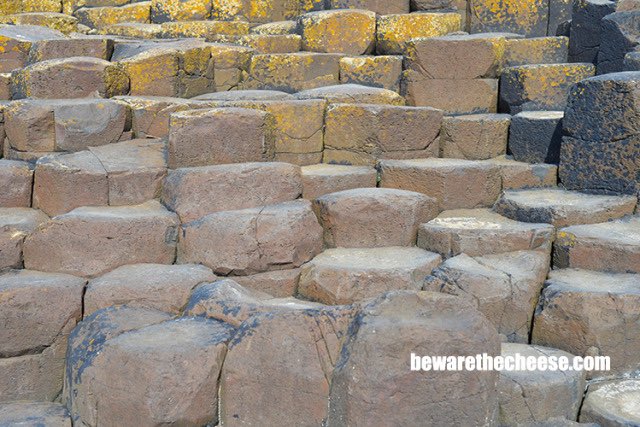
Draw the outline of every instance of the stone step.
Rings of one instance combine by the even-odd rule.
[[[505,191],[495,205],[494,210],[504,216],[519,221],[528,222],[549,223],[557,227],[563,227],[582,224],[590,224],[617,219],[634,212],[638,199],[634,196],[611,196],[593,195],[559,189],[531,189],[529,190],[521,190]]]
[[[484,207],[491,207],[499,197],[501,189],[501,178],[499,168],[488,162],[457,159],[448,159],[431,158],[427,159],[397,160],[380,160],[379,165],[381,176],[380,187],[393,188],[419,192],[437,199],[442,210],[459,209],[470,209]]]
[[[42,224],[48,221],[49,217],[39,210],[26,208],[0,208],[0,269],[15,268],[22,268],[23,264],[23,245],[24,239],[32,233]]]
[[[502,61],[503,67],[507,67],[536,64],[547,64],[568,63],[568,50],[569,38],[564,36],[554,37],[555,33],[555,29],[551,32],[548,37],[521,38],[508,38],[505,42],[505,49]]]
[[[395,14],[377,17],[376,38],[376,50],[377,54],[403,54],[407,45],[412,39],[443,36],[449,33],[461,30],[461,16],[456,13],[448,13],[421,13]]]
[[[440,158],[455,158],[471,160],[488,160],[506,154],[511,116],[502,114],[470,114],[472,115],[452,116],[444,117],[440,137]]]
[[[403,57],[399,55],[381,55],[377,56],[365,56],[343,57],[340,61],[340,84],[354,84],[377,87],[389,90],[396,92],[400,92],[400,82],[402,73],[403,61]]]
[[[499,398],[499,421],[501,425],[539,425],[537,423],[550,422],[550,425],[560,425],[556,419],[577,420],[585,386],[585,371],[554,371],[548,370],[524,371],[502,371],[498,382]],[[567,352],[551,348],[523,344],[509,343],[503,343],[501,353],[502,357],[533,357],[537,358],[546,357],[565,357],[571,362],[576,357]]]
[[[611,372],[596,371],[588,373],[593,377],[620,374],[637,370],[640,359],[640,337],[633,332],[637,330],[637,320],[640,315],[640,275],[632,274],[614,274],[575,269],[564,269],[551,271],[543,290],[533,323],[532,343],[557,348],[579,356],[590,355],[611,356]]]
[[[65,39],[64,34],[56,30],[32,25],[0,25],[0,46],[3,48],[0,53],[0,73],[8,73],[26,66],[28,62],[28,53],[33,44],[39,41],[50,39]]]
[[[81,276],[98,276],[122,265],[140,263],[149,263],[170,264],[174,263],[179,222],[177,216],[164,208],[155,200],[140,205],[112,207],[81,207],[62,215],[58,216],[42,225],[24,241],[24,258],[25,268],[43,271],[65,273]]]
[[[0,18],[0,22],[3,23],[15,25],[27,25],[45,27],[58,31],[66,35],[78,32],[78,22],[77,18],[62,13],[52,12],[31,12],[27,13],[22,13],[5,15]]]
[[[323,99],[332,104],[339,104],[343,103],[356,104],[377,104],[402,106],[406,103],[403,98],[395,92],[390,90],[362,85],[349,84],[330,85],[301,91],[293,95],[298,99],[306,100],[307,99]]]
[[[62,391],[62,383],[67,342],[68,336],[82,316],[82,304],[83,292],[86,280],[65,274],[56,274],[27,270],[15,270],[0,274],[0,297],[4,303],[0,306],[0,316],[3,320],[3,327],[0,333],[0,390],[3,402],[22,400],[32,400],[53,401]]]
[[[313,12],[302,15],[298,20],[298,30],[302,36],[302,50],[325,53],[342,53],[348,55],[361,55],[373,53],[376,46],[376,15],[373,11],[344,9],[346,10],[332,10]]]
[[[502,178],[502,190],[509,190],[546,187],[556,187],[558,183],[558,169],[557,165],[546,164],[534,164],[516,161],[510,156],[502,156],[487,160],[499,168]]]
[[[166,160],[166,144],[161,140],[141,139],[92,148],[75,153],[44,157],[36,163],[34,179],[33,206],[42,210],[50,216],[60,215],[82,206],[118,206],[139,204],[159,197],[163,181],[167,173]]]
[[[532,163],[545,163],[558,164],[560,160],[560,150],[562,138],[562,120],[564,113],[560,111],[524,111],[513,116],[509,132],[509,151],[516,161]]]
[[[547,224],[518,222],[502,216],[488,209],[469,209],[445,211],[429,222],[421,224],[419,228],[417,246],[438,253],[447,258],[464,253],[472,257],[498,253],[525,250],[539,250],[543,252],[550,253],[555,231],[554,227]]]
[[[328,164],[319,164],[301,167],[303,187],[302,197],[306,199],[312,200],[324,195],[336,192],[360,188],[375,188],[377,184],[377,173],[374,168],[365,166],[352,166]]]
[[[81,24],[91,28],[100,28],[107,25],[111,25],[124,22],[135,22],[144,23],[149,22],[151,1],[143,1],[134,3],[117,6],[87,7],[82,7],[72,12],[78,19]]]
[[[131,307],[154,309],[176,315],[181,313],[188,301],[192,290],[201,283],[216,281],[216,277],[209,268],[199,265],[134,264],[120,267],[90,281],[87,286],[84,297],[84,318],[101,309],[113,306],[125,305]]]
[[[298,291],[303,298],[329,305],[337,305],[350,304],[370,299],[392,290],[418,290],[422,288],[424,278],[442,261],[439,255],[412,247],[382,247],[380,248],[356,248],[352,249],[340,248],[326,250],[302,267]]]
[[[640,274],[640,216],[630,216],[621,219],[602,223],[585,225],[578,225],[565,228],[559,230],[554,245],[554,268],[574,268],[619,273],[635,273]]]
[[[466,300],[483,314],[495,327],[503,341],[528,343],[535,308],[549,268],[549,255],[539,251],[519,251],[476,257],[472,257],[462,254],[447,260],[424,280],[424,290],[432,292],[441,292],[457,296]]]
[[[638,406],[640,395],[640,380],[636,379],[622,379],[613,381],[607,381],[603,383],[596,383],[590,385],[580,413],[580,422],[592,422],[599,425],[624,426],[640,425],[640,410]]]
[[[183,224],[179,243],[177,263],[198,263],[208,266],[217,274],[249,275],[268,271],[295,268],[308,261],[322,251],[322,230],[311,208],[310,202],[305,199],[257,208],[213,213],[195,221]]]
[[[302,179],[299,167],[285,163],[244,163],[231,165],[221,165],[170,170],[163,186],[162,201],[168,208],[178,214],[182,222],[191,222],[212,213],[253,208],[295,200],[302,194]]]
[[[419,193],[394,189],[364,188],[342,191],[321,196],[314,201],[314,209],[324,230],[324,239],[326,247],[374,247],[397,246],[414,246],[419,225],[434,218],[438,213],[437,203],[434,199]]]
[[[63,38],[43,40],[34,42],[29,50],[28,63],[30,64],[42,61],[75,57],[93,57],[109,61],[113,50],[114,42],[112,38],[97,36],[83,36],[75,34],[70,38]]]

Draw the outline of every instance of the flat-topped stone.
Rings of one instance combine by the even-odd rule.
[[[302,15],[298,20],[298,30],[302,36],[302,50],[329,53],[342,53],[350,55],[361,55],[373,52],[375,48],[376,14],[368,10],[331,10],[312,12]]]
[[[640,380],[636,379],[621,379],[614,381],[608,381],[601,384],[594,384],[590,385],[580,413],[580,422],[592,422],[603,426],[620,427],[626,427],[640,424]]]
[[[277,298],[259,291],[248,289],[238,284],[233,278],[229,278],[199,285],[193,291],[184,309],[184,314],[188,316],[200,316],[220,320],[237,327],[252,316],[259,313],[269,313],[285,311],[316,309],[322,306],[318,304],[289,297],[285,298]]]
[[[377,17],[377,22],[376,35],[377,41],[376,50],[378,54],[403,54],[407,44],[412,39],[423,37],[429,37],[442,36],[461,29],[461,16],[456,13],[411,13],[407,14],[395,14],[380,16]]]
[[[304,298],[330,305],[350,304],[373,298],[388,291],[397,290],[421,290],[423,279],[442,261],[439,255],[414,247],[384,247],[382,248],[339,248],[326,250],[301,268],[301,274],[298,292]]]
[[[532,343],[558,348],[579,356],[590,355],[611,356],[611,371],[595,371],[588,374],[594,377],[636,371],[640,362],[640,339],[637,334],[629,333],[636,327],[640,309],[640,274],[614,274],[575,269],[551,270],[536,312],[532,334]]]
[[[534,164],[516,161],[510,156],[501,156],[488,160],[499,168],[502,179],[502,189],[505,190],[546,187],[556,187],[558,183],[558,166],[549,164]]]
[[[509,151],[517,161],[532,163],[545,163],[558,164],[560,160],[560,151],[562,136],[562,120],[564,116],[564,112],[560,111],[523,111],[512,117],[509,132]]]
[[[294,95],[297,99],[324,99],[331,103],[346,103],[377,104],[404,105],[405,101],[399,94],[391,90],[360,85],[354,84],[341,84],[343,85],[326,86],[299,92]]]
[[[494,165],[487,162],[456,159],[427,158],[429,159],[395,160],[383,160],[378,163],[381,174],[380,187],[401,189],[423,193],[438,200],[441,210],[487,207],[492,206],[499,197],[501,189],[501,180],[499,169]]]
[[[556,227],[564,227],[572,225],[597,223],[619,218],[634,212],[638,199],[634,196],[609,196],[593,195],[559,189],[531,189],[529,190],[513,190],[505,191],[494,207],[495,211],[509,218],[519,221],[527,222],[548,223],[552,224]]]
[[[554,267],[559,268],[575,268],[622,273],[635,273],[640,274],[640,216],[629,216],[622,219],[595,224],[571,226],[558,231],[554,249]]]
[[[193,98],[194,100],[217,101],[256,101],[279,100],[295,99],[294,96],[285,92],[272,90],[235,90],[237,91],[217,92],[200,95]]]
[[[488,209],[478,209],[468,210],[446,210],[434,219],[420,226],[418,234],[418,246],[430,251],[438,253],[445,257],[455,256],[464,253],[470,256],[479,256],[496,253],[509,252],[521,250],[540,250],[544,252],[549,252],[554,238],[554,227],[547,224],[537,224],[514,221],[498,214]]]
[[[326,194],[358,188],[372,188],[376,187],[377,181],[377,173],[374,167],[360,166],[353,166],[329,164],[319,164],[301,167],[303,187],[303,198],[311,200]]]
[[[419,193],[395,189],[377,188],[364,188],[342,191],[322,196],[314,200],[314,209],[324,230],[324,239],[327,247],[363,247],[414,246],[419,225],[432,219],[439,213],[436,200]]]
[[[585,386],[585,371],[568,371],[536,370],[532,372],[524,370],[522,371],[501,371],[498,384],[499,392],[500,424],[505,425],[539,425],[532,423],[550,421],[556,418],[564,418],[568,420],[577,420]],[[560,350],[544,347],[523,344],[503,343],[501,353],[502,357],[553,357],[557,358],[566,357],[571,365],[575,356],[571,354]]]

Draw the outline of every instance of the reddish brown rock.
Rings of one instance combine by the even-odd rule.
[[[154,309],[174,314],[179,314],[188,301],[191,292],[199,283],[215,281],[216,277],[208,267],[193,265],[137,264],[119,267],[89,282],[84,299],[84,315],[87,316],[98,310],[111,306],[124,305],[135,307]]]
[[[19,207],[23,207],[27,208],[31,206],[31,202],[33,179],[33,170],[29,163],[2,159],[0,162],[0,186],[3,190],[0,194],[0,207],[4,208]]]
[[[164,184],[162,199],[165,205],[180,216],[182,222],[189,222],[215,212],[252,208],[294,200],[298,198],[302,192],[302,182],[299,167],[285,163],[242,163],[244,164],[220,165],[178,169],[170,171]]]
[[[452,159],[437,159],[402,160],[384,160],[380,162],[381,179],[380,183],[381,187],[415,191],[437,199],[442,210],[457,209],[468,209],[492,206],[499,197],[501,189],[501,177],[497,167],[487,162]]]
[[[376,187],[377,175],[376,170],[371,167],[366,167],[324,164],[306,166],[301,168],[303,185],[303,198],[312,200],[323,195],[345,190],[360,188],[372,188]]]
[[[166,210],[156,200],[141,205],[121,207],[81,207],[50,221],[26,239],[24,247],[25,267],[42,271],[61,272],[75,274],[81,276],[96,276],[123,265],[134,263],[151,263],[170,264],[174,262],[177,234],[178,219],[176,215]]]
[[[212,268],[215,273],[224,274],[248,275],[261,272],[298,267],[312,258],[322,250],[322,231],[308,201],[299,200],[259,208],[213,213],[193,222],[183,224],[178,253],[178,263],[200,263]]]
[[[258,161],[267,161],[272,159],[274,150],[273,127],[270,117],[267,113],[250,109],[230,108],[197,110],[174,113],[171,117],[169,136],[169,157],[168,164],[171,169],[175,168]]]
[[[488,160],[499,168],[502,178],[502,186],[503,190],[509,190],[544,187],[556,187],[558,182],[558,166],[547,164],[533,164],[515,161],[510,156],[502,156]]]
[[[383,419],[391,425],[415,426],[430,425],[481,425],[493,423],[497,404],[497,372],[485,371],[446,371],[411,371],[412,353],[419,357],[431,355],[470,356],[481,354],[497,355],[500,351],[500,344],[495,330],[483,316],[461,299],[441,294],[397,291],[382,296],[364,308],[349,329],[349,334],[333,374],[330,397],[328,425],[373,426]]]
[[[484,160],[497,157],[506,153],[511,118],[507,115],[489,114],[479,114],[475,115],[449,116],[444,118],[440,137],[440,157],[447,158],[457,158],[471,160]]]
[[[429,221],[437,215],[438,209],[435,200],[422,194],[401,190],[372,188],[348,190],[321,196],[314,201],[314,208],[323,227],[325,244],[329,247],[364,247],[409,246],[415,245],[418,227],[422,223]]]
[[[297,294],[298,285],[300,276],[300,268],[293,268],[295,269],[272,271],[246,276],[236,276],[232,279],[242,286],[248,289],[268,294],[276,298],[284,298],[291,297]]]
[[[45,223],[49,218],[39,210],[26,208],[0,208],[0,269],[13,268],[21,268],[23,264],[23,245],[24,239],[36,230],[40,224]]]

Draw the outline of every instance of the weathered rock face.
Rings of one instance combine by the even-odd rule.
[[[640,152],[640,110],[635,94],[640,87],[640,72],[624,72],[599,76],[582,81],[573,88],[570,94],[563,124],[565,137],[563,138],[560,162],[560,180],[569,189],[578,189],[594,192],[635,194],[640,188],[640,183],[638,179]]]
[[[196,265],[184,265],[136,264],[117,268],[104,275],[90,281],[87,287],[84,298],[84,315],[87,316],[100,309],[112,306],[125,305],[132,307],[150,308],[174,314],[178,314],[186,304],[192,290],[200,283],[213,281],[217,278],[208,267]]]
[[[520,251],[472,258],[464,254],[448,259],[426,279],[424,290],[447,293],[467,299],[470,304],[475,306],[493,324],[504,339],[512,342],[529,343],[529,334],[534,311],[549,268],[549,255],[541,252],[533,251]]]
[[[573,3],[571,29],[569,45],[569,60],[572,62],[587,62],[596,63],[602,34],[602,21],[605,16],[615,12],[616,2],[605,0],[580,0]]]
[[[301,170],[303,186],[303,198],[311,200],[323,195],[341,191],[359,188],[375,188],[377,184],[377,175],[376,171],[373,167],[337,165],[329,164],[319,164],[302,167]]]
[[[538,370],[534,372],[518,371],[501,371],[498,386],[500,411],[499,420],[502,425],[526,424],[533,425],[537,422],[552,421],[553,418],[563,418],[576,421],[580,407],[585,386],[585,371],[563,371]],[[501,355],[505,357],[567,357],[570,361],[575,357],[564,351],[543,347],[520,344],[503,343]]]
[[[377,44],[376,49],[378,54],[402,54],[408,42],[412,39],[423,37],[428,37],[443,36],[449,33],[460,30],[461,22],[461,16],[455,13],[415,13],[411,14],[396,14],[381,16],[377,17],[377,26],[376,30]]]
[[[637,9],[628,11],[622,11],[613,13],[604,17],[601,22],[601,42],[597,59],[597,70],[598,74],[605,74],[623,71],[624,58],[627,53],[635,50],[639,43],[637,39],[640,28],[640,13]]]
[[[604,426],[620,427],[632,425],[640,423],[640,413],[638,410],[638,398],[640,395],[640,382],[636,379],[622,379],[624,380],[610,381],[599,384],[590,385],[580,413],[580,422],[592,422]]]
[[[519,113],[512,118],[509,133],[509,150],[516,161],[532,163],[550,163],[559,164],[560,151],[562,136],[562,120],[564,113],[557,111],[528,111]]]
[[[532,343],[558,348],[576,355],[599,355],[611,357],[611,371],[615,373],[629,372],[637,369],[639,361],[638,354],[639,339],[633,332],[638,329],[638,300],[640,296],[639,278],[633,274],[617,274],[593,272],[587,270],[565,269],[552,271],[543,291],[535,316],[532,337]],[[594,376],[607,373],[592,372]]]
[[[388,291],[397,290],[421,290],[423,280],[441,261],[440,256],[417,248],[388,247],[386,248],[367,248],[353,249],[339,248],[327,250],[302,267],[298,292],[302,297],[330,305],[349,304],[373,298]]]
[[[27,270],[15,270],[0,275],[0,298],[3,302],[0,313],[4,325],[0,334],[0,402],[23,400],[54,400],[60,393],[62,389],[66,343],[69,335],[82,315],[82,296],[86,281],[80,278],[63,274],[53,274]]]
[[[326,53],[341,53],[353,55],[360,55],[373,52],[375,47],[376,16],[374,12],[362,10],[336,10],[313,12],[303,15],[298,22],[299,30],[302,36],[302,50]]]
[[[0,185],[4,190],[0,196],[0,207],[4,208],[19,207],[27,208],[31,206],[31,202],[33,178],[33,171],[31,166],[25,162],[15,161],[2,159],[0,162]]]
[[[418,225],[434,218],[438,213],[437,205],[434,199],[415,192],[391,189],[372,188],[348,190],[330,194],[317,198],[314,202],[314,208],[324,231],[325,244],[329,247],[372,247],[395,246],[413,246],[416,240]],[[388,218],[396,218],[392,225],[388,222]]]
[[[215,273],[245,275],[268,271],[297,267],[308,261],[322,250],[322,230],[311,208],[310,202],[301,200],[258,208],[214,213],[192,222],[183,225],[178,250],[178,263],[201,263],[211,268]]]
[[[48,221],[49,218],[39,210],[26,208],[0,208],[0,269],[15,268],[21,268],[23,265],[23,248],[25,238],[35,231],[40,225]]]
[[[499,354],[500,346],[495,329],[475,310],[460,299],[442,294],[396,291],[382,296],[365,307],[352,324],[344,348],[336,365],[331,384],[328,425],[333,426],[349,425],[362,426],[376,424],[383,418],[388,425],[482,425],[492,425],[497,404],[497,372],[441,372],[433,371],[411,372],[410,355],[454,355]],[[447,387],[447,392],[443,395],[442,387]]]
[[[475,115],[469,115],[445,117],[442,123],[442,128],[440,136],[440,157],[449,158],[457,158],[469,160],[484,160],[494,158],[506,154],[511,119],[509,115],[487,114],[479,114]]]
[[[9,426],[32,425],[44,425],[52,427],[71,427],[71,421],[68,412],[64,406],[58,403],[40,402],[15,402],[17,403],[0,404],[0,424]]]
[[[527,37],[546,36],[547,32],[549,12],[549,3],[543,1],[537,0],[520,1],[510,0],[506,2],[497,2],[490,0],[474,0],[470,2],[471,14],[471,29],[474,33],[495,31],[502,32],[509,32],[521,34],[525,34]]]
[[[320,425],[327,417],[328,402],[334,367],[339,358],[342,345],[355,312],[351,307],[340,306],[321,309],[267,313],[253,316],[243,323],[230,343],[221,375],[220,410],[220,419],[223,424],[232,426],[241,425]],[[265,395],[264,390],[275,383],[279,392]]]

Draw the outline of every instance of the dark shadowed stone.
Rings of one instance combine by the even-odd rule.
[[[605,74],[623,71],[624,67],[624,59],[626,54],[636,49],[639,44],[638,38],[640,35],[640,10],[617,12],[604,17],[602,21],[601,32],[601,42],[597,60],[597,74]]]
[[[532,163],[550,163],[555,164],[559,163],[560,151],[560,147],[562,136],[562,124],[563,112],[559,111],[533,111],[529,112],[522,112],[512,117],[509,132],[509,150],[516,161]]]
[[[587,62],[596,63],[601,37],[601,21],[605,16],[615,12],[615,2],[607,0],[575,0],[573,6],[571,28],[569,47],[569,60],[572,62]]]

